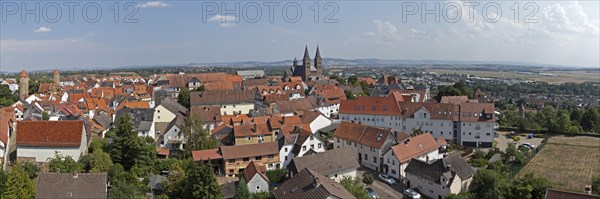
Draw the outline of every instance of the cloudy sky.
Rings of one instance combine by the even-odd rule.
[[[478,61],[503,61],[537,63],[571,66],[600,66],[599,1],[544,1],[529,3],[518,1],[484,1],[480,2],[448,1],[429,2],[409,1],[347,1],[339,2],[313,1],[281,2],[255,1],[225,2],[165,1],[135,2],[102,0],[95,2],[81,2],[77,5],[62,1],[22,2],[2,1],[0,28],[0,71],[18,71],[22,69],[83,68],[93,68],[140,65],[153,65],[240,61],[278,61],[302,56],[304,46],[308,45],[312,57],[318,44],[324,57],[355,59],[359,58],[459,60]],[[21,13],[26,9],[34,9],[39,2],[39,9],[31,14]]]

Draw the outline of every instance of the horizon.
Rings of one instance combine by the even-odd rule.
[[[321,48],[322,56],[331,59],[357,60],[362,59],[430,61],[519,63],[579,68],[600,68],[599,5],[598,1],[538,1],[530,3],[522,2],[490,1],[472,2],[454,1],[439,2],[417,1],[365,3],[361,1],[327,2],[317,1],[279,2],[272,13],[267,9],[270,2],[258,1],[196,2],[182,1],[157,1],[115,2],[101,1],[78,5],[73,16],[67,15],[67,8],[62,2],[42,1],[39,14],[21,16],[20,11],[39,2],[28,1],[21,4],[4,0],[0,36],[0,72],[17,72],[23,69],[44,70],[58,69],[69,70],[125,68],[135,66],[166,66],[197,63],[266,62],[284,61],[303,56],[303,48],[307,45],[312,59],[317,45]],[[94,18],[94,13],[83,14],[82,7],[100,9],[102,17]],[[249,11],[258,6],[261,15]],[[438,10],[432,13],[425,11],[437,6]],[[62,15],[53,14],[54,9],[62,11]],[[119,13],[113,16],[117,4]],[[285,15],[283,7],[289,8]],[[237,4],[239,9],[231,11]],[[135,12],[129,17],[123,16]]]

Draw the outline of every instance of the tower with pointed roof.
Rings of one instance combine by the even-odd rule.
[[[20,100],[25,100],[29,95],[29,78],[27,72],[24,70],[21,71],[19,78],[19,86]]]
[[[54,82],[57,86],[60,85],[60,75],[58,69],[55,69],[53,72],[53,80]]]
[[[305,48],[304,55],[302,59],[302,65],[298,65],[298,59],[294,58],[293,64],[289,71],[287,69],[284,73],[284,79],[286,79],[290,76],[299,76],[305,81],[312,79],[317,79],[321,78],[322,74],[322,60],[318,46],[317,47],[316,54],[314,60],[310,58],[307,45]]]

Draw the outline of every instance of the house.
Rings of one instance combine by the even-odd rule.
[[[361,96],[355,100],[341,100],[340,105],[339,117],[341,121],[344,121],[373,126],[388,128],[398,131],[402,131],[402,119],[400,116],[401,112],[396,100],[392,96],[386,97],[373,97]]]
[[[132,109],[128,108],[122,108],[117,111],[115,118],[115,123],[118,123],[121,117],[128,115],[133,124],[134,128],[137,130],[138,136],[143,137],[148,136],[157,139],[155,129],[155,122],[153,121],[154,117],[154,110],[149,108],[136,108]]]
[[[269,180],[267,176],[266,175],[266,171],[267,171],[264,165],[260,166],[253,161],[251,161],[242,172],[242,176],[247,184],[248,190],[252,193],[264,192],[268,192],[269,190]]]
[[[434,138],[428,133],[423,133],[423,134],[408,138],[393,146],[383,155],[385,163],[384,170],[388,175],[397,179],[403,179],[405,176],[404,171],[406,167],[412,159],[417,159],[428,162],[438,159],[443,158],[443,154],[438,153],[440,146]]]
[[[600,196],[583,193],[579,193],[566,191],[547,188],[545,194],[544,199],[596,199],[600,198]]]
[[[222,167],[217,169],[220,171],[224,171],[225,175],[229,177],[239,176],[249,163],[253,161],[260,165],[265,166],[267,170],[279,169],[281,166],[279,161],[278,146],[277,142],[264,142],[264,143],[233,146],[222,146],[218,149],[211,149],[195,151],[192,152],[193,158],[194,161],[198,161],[222,163]]]
[[[259,124],[255,122],[253,123],[241,125],[233,126],[233,132],[235,144],[236,145],[255,144],[265,142],[271,142],[275,141],[275,137],[271,131],[268,125],[264,123]]]
[[[470,166],[458,153],[438,160],[427,162],[417,159],[413,159],[408,165],[405,170],[406,176],[406,187],[414,188],[418,188],[421,194],[424,194],[431,198],[446,198],[451,194],[457,194],[464,191],[467,191],[470,184],[475,173],[475,169]]]
[[[297,157],[292,160],[288,168],[292,177],[304,169],[308,168],[321,174],[339,183],[346,176],[355,178],[357,175],[357,170],[360,166],[354,155],[354,151],[350,148],[339,148],[302,157]]]
[[[39,173],[36,183],[36,198],[40,199],[63,198],[89,198],[100,199],[107,198],[108,182],[107,173]]]
[[[284,135],[278,138],[279,157],[282,168],[287,168],[288,165],[294,157],[294,153],[292,153],[292,149],[294,148],[296,141],[299,135],[297,134],[290,134],[288,135]]]
[[[154,108],[154,122],[157,123],[161,122],[164,123],[168,123],[172,121],[178,116],[183,116],[188,115],[188,110],[184,107],[179,104],[178,104],[176,100],[169,98],[165,98],[159,105]]]
[[[251,79],[264,77],[265,76],[265,72],[262,70],[239,70],[235,72],[237,73],[236,74],[241,76],[244,80],[247,79]]]
[[[16,121],[13,114],[11,109],[9,108],[3,108],[1,109],[0,110],[0,163],[5,163],[3,162],[9,159],[4,160],[6,156],[7,158],[9,153],[8,152],[10,147],[9,143],[10,144],[9,140],[12,135],[14,131],[15,126],[14,125]]]
[[[331,199],[336,198],[351,199],[355,198],[352,194],[345,189],[342,185],[315,171],[308,168],[305,168],[292,178],[286,181],[273,191],[275,198],[280,199],[303,199],[307,198],[316,199]]]
[[[344,148],[346,147],[354,149],[356,157],[361,165],[376,171],[383,171],[384,164],[383,159],[384,152],[388,151],[392,145],[396,143],[395,136],[389,128],[381,128],[346,122],[341,122],[340,126],[336,130],[333,135],[334,141],[334,148]]]
[[[494,132],[494,128],[496,120],[495,107],[493,103],[459,103],[459,124],[457,128],[457,137],[461,145],[469,147],[484,147],[488,148],[493,146]]]
[[[209,131],[215,129],[222,120],[221,119],[221,115],[220,106],[192,106],[190,109],[190,115],[192,116],[199,117],[203,123],[203,127]]]
[[[307,111],[302,114],[301,119],[303,124],[308,124],[313,134],[324,128],[329,126],[332,125],[333,121],[329,118],[322,114],[322,113],[314,111]]]
[[[254,109],[255,99],[255,93],[251,90],[238,90],[234,91],[228,90],[217,90],[219,91],[201,92],[192,92],[190,99],[190,106],[220,106],[221,115],[234,114],[248,114],[250,110]]]
[[[88,142],[88,135],[83,121],[79,120],[75,121],[18,121],[16,128],[16,156],[17,160],[33,161],[34,162],[43,163],[47,162],[49,158],[53,158],[56,152],[57,152],[65,156],[71,156],[74,160],[78,160],[80,156],[87,152]]]
[[[182,131],[184,127],[185,123],[185,119],[182,117],[177,117],[169,123],[165,129],[164,134],[159,137],[160,144],[166,148],[173,150],[178,149],[183,149],[184,139],[183,133]]]

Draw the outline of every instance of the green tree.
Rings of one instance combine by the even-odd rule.
[[[424,133],[420,127],[417,129],[418,128],[413,128],[411,135],[411,136],[415,136],[420,135]]]
[[[25,173],[29,176],[30,179],[35,179],[38,175],[39,171],[40,173],[40,168],[34,163],[27,161],[28,162],[20,163],[20,165]]]
[[[190,107],[190,91],[186,88],[182,88],[179,93],[177,101],[179,104],[189,109]]]
[[[186,174],[186,178],[185,183],[183,190],[182,198],[195,198],[214,199],[223,197],[220,186],[217,183],[216,177],[211,167],[202,163],[195,163],[191,165]]]
[[[557,114],[557,124],[556,124],[558,132],[565,132],[569,131],[571,127],[571,123],[570,114],[565,110],[559,110]]]
[[[64,156],[58,152],[55,152],[55,156],[52,158],[48,158],[49,166],[49,172],[73,173],[83,172],[82,165],[76,161],[70,156]]]
[[[42,120],[47,121],[51,118],[50,117],[48,113],[49,112],[44,111],[42,115]]]
[[[550,183],[544,178],[535,177],[532,173],[529,173],[524,176],[520,178],[513,181],[511,188],[511,194],[510,198],[534,199],[543,199],[545,195],[546,189],[550,187]]]
[[[138,136],[133,127],[133,124],[128,116],[126,115],[120,117],[117,123],[117,128],[113,139],[113,143],[110,146],[110,154],[114,163],[120,164],[128,171],[135,166],[139,166],[141,168],[152,168],[156,161],[156,152],[154,140],[150,137],[143,138]]]
[[[365,199],[369,198],[368,193],[364,187],[360,179],[358,178],[353,178],[349,176],[344,176],[344,177],[340,182],[341,185],[349,192],[354,196],[359,199]]]
[[[120,184],[111,185],[111,187],[108,191],[108,198],[111,199],[145,199],[144,195],[139,189],[139,188],[132,184],[124,183],[118,183]]]
[[[184,162],[175,162],[169,166],[169,174],[167,178],[168,181],[166,183],[164,193],[170,198],[181,198],[183,194],[183,189],[185,185],[186,175],[182,163]]]
[[[183,127],[180,132],[183,136],[186,141],[185,150],[187,151],[185,152],[188,157],[191,155],[191,151],[218,148],[221,142],[214,137],[210,135],[207,129],[203,128],[203,123],[201,118],[196,115],[192,115],[186,119]]]
[[[276,169],[274,170],[270,170],[266,172],[266,174],[270,182],[272,182],[279,183],[283,181],[286,175],[287,171],[284,169]]]
[[[373,175],[366,173],[364,173],[363,176],[363,181],[362,179],[363,183],[365,183],[367,185],[371,185],[374,181]]]
[[[101,138],[99,139],[94,139],[90,144],[88,148],[88,152],[91,153],[92,153],[95,151],[102,150],[100,151],[105,151],[105,152],[109,150],[108,138]]]
[[[0,199],[2,194],[3,195],[5,189],[6,183],[8,177],[8,173],[5,172],[4,169],[0,169]],[[0,168],[3,168],[3,164],[0,164]]]
[[[35,197],[35,184],[33,180],[29,178],[28,174],[25,172],[20,164],[15,164],[12,168],[8,175],[6,180],[6,184],[3,192],[1,195],[1,199],[31,199]]]
[[[470,186],[470,191],[474,198],[499,199],[504,199],[506,194],[509,187],[509,183],[507,177],[500,174],[495,171],[486,169],[481,169],[476,172],[474,177]]]
[[[358,81],[358,78],[356,76],[352,76],[348,78],[348,84],[352,85],[356,85]]]
[[[461,192],[458,194],[451,194],[446,198],[449,199],[471,199],[472,197],[470,193],[468,192]]]
[[[344,91],[346,98],[346,99],[351,100],[357,99],[357,96],[353,94],[351,90],[346,89],[345,91],[344,89]]]
[[[592,179],[592,191],[594,195],[600,195],[600,176],[594,176]]]
[[[600,113],[594,108],[588,108],[585,112],[581,121],[581,125],[584,130],[588,132],[600,133]]]
[[[113,164],[113,163],[109,154],[101,150],[95,150],[91,153],[89,153],[81,157],[79,162],[83,166],[83,170],[90,173],[93,173],[108,172]]]
[[[247,185],[244,179],[242,177],[238,182],[236,190],[234,197],[234,199],[246,199],[250,198],[250,193],[248,189]]]

